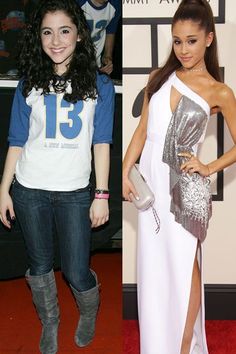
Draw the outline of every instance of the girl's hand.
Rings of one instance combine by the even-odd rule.
[[[123,178],[123,197],[124,197],[126,201],[128,201],[132,202],[131,195],[132,194],[138,201],[139,199],[139,197],[137,192],[134,186],[129,179],[127,175],[124,175]]]
[[[109,213],[108,200],[104,199],[94,199],[91,205],[90,209],[90,213],[91,227],[97,227],[102,225],[108,221],[109,219]]]
[[[99,69],[100,71],[109,75],[110,75],[113,70],[113,66],[112,59],[109,57],[103,57],[102,60],[102,65]]]
[[[8,192],[5,193],[5,192],[0,191],[0,219],[3,224],[8,228],[10,229],[11,228],[11,224],[10,222],[7,218],[7,212],[9,209],[10,218],[13,220],[15,220],[15,215],[13,207],[13,203],[11,198]]]
[[[180,153],[177,155],[181,157],[185,157],[189,158],[189,160],[183,164],[182,164],[180,168],[182,171],[191,175],[195,172],[199,173],[200,175],[204,177],[208,177],[210,175],[210,171],[208,165],[205,165],[201,163],[199,159],[195,156],[187,152],[182,152],[184,153]]]

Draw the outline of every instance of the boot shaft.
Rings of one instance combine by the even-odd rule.
[[[35,305],[37,312],[43,326],[42,331],[39,347],[42,354],[56,354],[58,350],[57,336],[58,332],[59,320],[59,311],[55,278],[53,270],[46,274],[39,276],[31,276],[29,270],[26,273],[26,279],[31,289],[32,293],[33,301]]]
[[[97,314],[100,302],[99,293],[99,285],[97,279],[96,273],[92,271],[96,281],[96,286],[86,291],[80,292],[75,289],[72,285],[70,285],[73,293],[75,297],[78,308],[79,308],[80,316],[79,322],[76,330],[75,337],[75,343],[80,347],[84,347],[88,345],[92,340],[95,334],[95,326]]]
[[[27,282],[31,288],[33,301],[40,319],[44,325],[53,322],[59,322],[59,311],[57,295],[57,291],[54,273],[53,270],[46,274],[38,276],[31,276],[28,269],[26,273],[26,278]]]

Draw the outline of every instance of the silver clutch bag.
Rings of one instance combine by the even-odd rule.
[[[141,210],[145,210],[152,206],[155,200],[154,195],[150,188],[147,184],[143,176],[142,175],[139,171],[136,165],[134,165],[131,169],[129,174],[129,178],[132,183],[134,186],[138,194],[139,198],[139,200],[136,199],[132,193],[130,197],[133,203],[136,207],[137,209]]]
[[[158,233],[160,229],[160,220],[156,211],[154,207],[153,206],[155,199],[154,195],[147,183],[142,175],[139,171],[137,166],[135,164],[131,169],[129,174],[129,178],[132,183],[134,186],[138,194],[139,198],[139,200],[137,200],[131,192],[130,197],[133,203],[138,210],[146,210],[150,208],[151,208],[153,213],[156,225],[156,233]]]

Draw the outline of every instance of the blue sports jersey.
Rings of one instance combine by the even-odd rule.
[[[89,184],[91,169],[91,145],[101,143],[111,144],[112,140],[112,135],[114,108],[114,88],[111,80],[104,75],[97,75],[98,98],[78,101],[74,104],[63,100],[63,93],[57,95],[52,89],[49,95],[43,95],[41,89],[37,90],[33,88],[26,99],[22,94],[22,81],[20,81],[15,93],[12,109],[8,141],[10,146],[18,146],[23,148],[22,153],[16,164],[16,178],[24,187],[56,191],[70,191],[85,187]],[[66,90],[70,91],[71,87],[69,83]]]
[[[95,6],[91,0],[77,0],[81,8],[83,9],[86,19],[91,31],[91,36],[96,48],[97,63],[100,68],[101,64],[101,54],[103,50],[105,42],[106,34],[111,34],[116,32],[118,21],[120,17],[121,11],[121,0],[108,0],[104,5],[100,6]]]

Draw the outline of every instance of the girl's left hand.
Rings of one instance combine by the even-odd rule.
[[[182,172],[189,173],[187,174],[191,175],[195,172],[199,173],[202,176],[207,177],[211,174],[210,173],[208,165],[206,165],[202,164],[200,160],[195,156],[187,152],[182,152],[184,153],[179,153],[178,156],[185,157],[189,158],[189,160],[183,164],[182,164],[180,168]]]
[[[102,225],[108,221],[109,219],[109,213],[108,200],[104,199],[94,199],[91,205],[90,209],[90,213],[91,227],[97,227]]]

